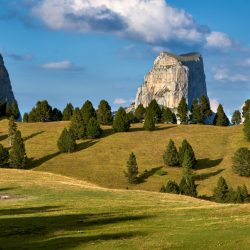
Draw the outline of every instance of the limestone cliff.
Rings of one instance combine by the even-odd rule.
[[[12,88],[8,72],[4,64],[3,58],[0,53],[0,99],[2,103],[7,101],[10,103],[12,103],[15,99],[12,89]]]
[[[143,104],[144,107],[147,107],[151,100],[155,99],[159,105],[165,106],[171,108],[176,108],[181,100],[182,96],[186,97],[189,107],[191,107],[192,101],[195,98],[199,98],[203,95],[207,96],[205,76],[202,56],[197,53],[192,53],[178,56],[165,52],[161,52],[154,62],[152,70],[145,76],[143,85],[138,89],[135,101],[135,109],[139,104]]]

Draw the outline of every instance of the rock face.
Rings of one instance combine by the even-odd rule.
[[[15,99],[12,89],[11,83],[10,80],[9,75],[6,68],[5,67],[2,55],[0,53],[0,99],[2,103],[7,102],[12,103]]]
[[[143,85],[138,89],[135,101],[135,108],[142,103],[145,108],[154,98],[159,105],[176,109],[183,95],[187,100],[187,102],[190,108],[194,98],[199,98],[203,95],[207,96],[207,92],[203,62],[202,56],[197,53],[192,53],[178,56],[165,52],[161,52],[154,62],[152,70],[145,76]]]

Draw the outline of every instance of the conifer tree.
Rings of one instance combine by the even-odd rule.
[[[60,152],[65,153],[69,153],[74,152],[75,148],[76,148],[76,144],[73,132],[71,129],[68,129],[64,128],[57,142],[57,145]]]
[[[8,117],[12,116],[11,104],[7,101],[5,107],[5,115]]]
[[[9,157],[9,153],[7,149],[1,144],[0,145],[0,168],[2,167],[6,167],[8,164]]]
[[[248,148],[242,147],[244,148],[239,148],[235,153],[233,157],[233,171],[241,176],[245,176],[249,177],[250,175],[250,151]]]
[[[125,174],[128,179],[128,181],[130,184],[134,184],[138,183],[138,176],[137,178],[138,172],[138,167],[135,154],[132,152],[129,157],[129,160],[127,162],[127,172]]]
[[[70,121],[73,114],[74,108],[72,104],[71,103],[67,103],[67,104],[63,111],[63,121]]]
[[[178,166],[179,164],[179,158],[177,150],[173,140],[170,139],[166,150],[163,155],[163,160],[165,165],[168,166]]]
[[[63,116],[62,112],[58,109],[57,108],[53,108],[52,112],[51,121],[62,121]]]
[[[220,103],[217,109],[217,112],[214,119],[214,125],[219,126],[228,126],[229,124],[229,120],[225,113],[224,114],[224,110],[221,104]]]
[[[155,111],[154,113],[153,109],[149,108],[150,109],[147,109],[145,117],[145,119],[143,127],[146,131],[151,131],[155,130]]]
[[[12,146],[13,142],[13,138],[17,130],[17,126],[15,122],[15,120],[13,116],[11,116],[9,120],[8,129],[8,135],[9,145]]]
[[[150,112],[153,112],[155,120],[155,122],[160,122],[162,117],[162,111],[160,107],[155,99],[153,99],[149,104],[146,110],[146,114],[147,114],[147,111],[150,110],[152,111]]]
[[[239,110],[235,110],[232,116],[232,117],[231,121],[233,125],[239,125],[240,124],[242,119],[241,118],[241,114]]]
[[[18,104],[16,100],[14,100],[11,105],[10,107],[11,111],[11,114],[14,118],[16,121],[18,119],[20,114],[19,113],[19,109]]]
[[[70,127],[73,133],[75,139],[83,139],[86,135],[86,127],[83,120],[82,115],[79,108],[75,108],[75,109],[71,118],[71,120]]]
[[[22,138],[21,133],[19,130],[17,130],[13,138],[13,143],[10,151],[9,158],[9,164],[11,168],[16,168],[21,169],[25,168],[27,162],[27,158],[25,150],[25,146]]]
[[[246,139],[246,140],[250,142],[250,119],[248,120],[244,123],[244,128],[243,129],[244,135]]]
[[[113,118],[111,108],[109,104],[106,100],[101,100],[99,106],[98,105],[97,115],[97,119],[99,123],[100,124],[104,125],[108,125],[112,124]]]
[[[125,108],[120,107],[115,115],[115,117],[113,123],[113,128],[115,132],[127,132],[129,130],[130,126],[130,122],[128,117],[124,109]]]
[[[199,124],[203,122],[203,116],[201,110],[201,104],[200,106],[199,101],[198,99],[194,99],[192,103],[191,112],[191,117],[190,117],[192,122],[196,124]]]
[[[246,201],[248,198],[248,191],[246,185],[244,184],[241,188],[241,194],[243,198],[243,201]]]
[[[192,166],[194,167],[197,161],[195,155],[195,154],[192,147],[186,139],[184,139],[180,148],[179,149],[179,160],[181,165],[183,166],[183,163],[186,150],[188,156],[187,156],[190,160],[192,162]]]
[[[203,123],[204,121],[205,120],[210,116],[212,115],[212,111],[210,105],[209,100],[206,96],[202,96],[200,99],[200,103],[201,113]]]
[[[99,138],[101,135],[102,130],[101,129],[99,123],[98,123],[96,118],[95,117],[91,117],[89,121],[87,127],[87,136],[90,140],[91,139]]]
[[[48,122],[52,120],[52,108],[49,104],[47,100],[41,100],[43,101],[38,101],[36,104],[34,115],[35,115],[35,121],[38,122]]]
[[[138,121],[138,122],[142,122],[145,117],[146,110],[142,104],[139,104],[135,111],[135,116]]]
[[[228,201],[229,188],[227,184],[225,179],[221,176],[218,181],[217,184],[217,185],[214,189],[213,194],[214,200],[217,202],[224,203]]]
[[[96,112],[92,104],[88,99],[83,105],[81,109],[82,117],[85,124],[86,125],[87,125],[90,119],[90,118],[94,117],[94,118],[98,117],[96,116]]]
[[[177,108],[177,116],[179,119],[181,124],[187,124],[188,122],[188,106],[186,102],[186,98],[184,97],[183,96]]]
[[[166,107],[168,108],[164,108],[162,112],[162,116],[163,122],[167,123],[168,124],[176,124],[177,122],[176,115],[172,112],[170,108]]]
[[[250,99],[249,99],[245,101],[244,105],[242,111],[243,109],[242,113],[243,119],[244,117],[244,122],[248,122],[246,121],[250,120]]]
[[[161,192],[168,193],[179,194],[180,190],[179,192],[179,187],[177,183],[175,181],[169,180],[166,185],[166,186],[163,185],[160,191]]]
[[[23,117],[22,121],[26,123],[29,122],[29,117],[28,113],[25,112],[23,116]]]

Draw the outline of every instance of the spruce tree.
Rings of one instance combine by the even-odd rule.
[[[125,108],[120,107],[116,113],[115,116],[113,123],[113,128],[115,132],[125,132],[129,131],[130,126],[130,122],[128,117],[124,109]]]
[[[71,118],[71,120],[70,127],[74,135],[74,138],[77,139],[83,139],[86,135],[86,127],[83,120],[81,112],[79,108],[75,108],[75,109]]]
[[[177,150],[173,140],[170,139],[166,150],[163,155],[163,160],[165,165],[168,166],[178,166],[179,164],[179,158]]]
[[[167,186],[163,186],[160,191],[160,192],[171,193],[175,194],[179,194],[179,187],[177,183],[175,181],[169,180],[166,185]]]
[[[28,115],[29,119],[29,122],[37,122],[36,108],[34,106],[31,111]]]
[[[1,144],[0,145],[0,168],[2,167],[6,167],[8,164],[9,157],[9,153],[7,149]]]
[[[98,105],[97,115],[97,119],[99,123],[99,124],[106,125],[111,125],[113,120],[113,118],[111,108],[109,104],[106,100],[101,100],[99,106]]]
[[[88,99],[83,105],[81,109],[82,117],[84,121],[85,125],[87,125],[90,119],[90,118],[94,117],[94,118],[98,117],[96,116],[96,112],[92,104]]]
[[[138,122],[142,122],[145,117],[146,110],[142,104],[139,104],[135,111],[135,116],[138,121]]]
[[[235,110],[232,116],[232,117],[231,121],[233,125],[239,125],[240,124],[242,119],[241,118],[241,114],[239,110]]]
[[[177,108],[177,116],[179,119],[181,124],[187,124],[188,122],[188,106],[186,102],[186,98],[184,97],[183,96]]]
[[[177,122],[176,115],[172,112],[170,108],[166,107],[168,108],[164,108],[162,114],[162,118],[163,122],[167,123],[168,124],[176,124]]]
[[[134,184],[138,183],[138,167],[135,154],[132,152],[129,157],[128,161],[127,162],[127,172],[125,174],[128,179],[128,181],[130,184]]]
[[[10,107],[11,111],[11,114],[14,118],[16,121],[18,119],[20,114],[19,113],[19,109],[18,104],[16,100],[14,100],[11,105]]]
[[[52,113],[51,121],[62,121],[63,116],[62,112],[58,109],[57,108],[53,108]]]
[[[249,99],[245,101],[244,105],[242,111],[243,109],[242,113],[243,119],[244,117],[244,122],[248,122],[246,121],[250,120],[250,99]]]
[[[96,118],[95,117],[91,117],[89,121],[87,127],[87,136],[90,140],[91,139],[99,138],[101,135],[102,130],[101,129],[99,123],[98,123]]]
[[[246,140],[250,142],[250,119],[244,123],[244,128],[243,129],[244,135],[246,139]]]
[[[192,122],[196,124],[199,124],[203,122],[203,116],[201,110],[201,104],[200,106],[199,101],[198,99],[194,99],[192,103],[191,112],[191,117],[190,117]]]
[[[244,184],[241,188],[241,194],[243,198],[243,201],[247,201],[248,197],[248,191],[246,185]]]
[[[214,200],[217,202],[224,203],[228,201],[229,188],[227,184],[225,179],[221,176],[218,181],[217,184],[218,185],[214,188],[213,193]]]
[[[239,148],[235,153],[233,157],[233,171],[241,176],[245,176],[249,177],[250,175],[250,151],[248,148],[242,147],[244,148]]]
[[[43,101],[39,101],[36,103],[35,112],[35,121],[38,122],[48,122],[52,120],[52,108],[49,104],[47,100],[41,100]]]
[[[210,105],[208,97],[204,96],[203,95],[200,99],[200,105],[201,111],[202,121],[204,122],[208,117],[212,115],[212,111]]]
[[[11,116],[9,120],[8,129],[8,135],[9,145],[12,146],[13,142],[13,138],[17,130],[17,126],[15,122],[15,120],[13,116]]]
[[[67,104],[63,111],[63,116],[62,120],[65,121],[70,121],[73,114],[74,108],[72,104],[71,103],[67,103]]]
[[[192,147],[186,139],[184,139],[180,148],[179,149],[179,160],[181,165],[183,165],[183,164],[185,153],[187,150],[187,154],[189,158],[192,163],[193,168],[194,167],[197,161],[195,155],[194,151]]]
[[[162,111],[160,107],[155,99],[153,99],[149,104],[146,110],[146,115],[149,109],[152,113],[153,112],[155,120],[156,123],[157,121],[157,123],[161,121],[162,115]]]
[[[221,104],[220,103],[217,109],[217,112],[214,119],[214,125],[219,126],[228,126],[229,124],[229,120],[225,113],[224,114],[224,110]]]
[[[145,119],[143,127],[146,131],[151,131],[155,130],[155,111],[154,113],[153,109],[149,108],[151,109],[147,109],[145,117]]]
[[[57,145],[60,152],[65,153],[69,153],[74,152],[75,148],[76,148],[76,144],[73,132],[71,129],[68,129],[64,128],[57,142]]]
[[[11,104],[7,101],[5,105],[5,114],[7,117],[11,117],[12,115]]]
[[[9,157],[9,166],[12,168],[16,168],[21,169],[25,168],[27,161],[26,153],[25,151],[25,147],[21,134],[22,133],[18,130],[17,129],[13,138],[13,142],[12,146],[10,150]]]
[[[25,112],[23,116],[23,117],[22,121],[26,123],[29,122],[29,114]]]

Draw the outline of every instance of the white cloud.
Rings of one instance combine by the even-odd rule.
[[[227,34],[220,32],[212,32],[206,36],[206,42],[205,46],[209,48],[214,48],[221,49],[228,48],[232,47],[233,43],[231,39],[229,38]]]
[[[119,36],[130,37],[142,40],[148,43],[157,45],[173,41],[175,42],[200,44],[205,43],[207,48],[213,47],[220,48],[229,47],[233,44],[230,39],[226,34],[218,32],[210,32],[208,28],[201,28],[195,21],[192,16],[184,10],[175,8],[167,4],[165,0],[83,0],[42,0],[32,8],[32,15],[41,18],[48,27],[55,30],[65,29],[80,32],[111,32]]]
[[[41,65],[41,68],[45,69],[54,70],[66,70],[75,68],[75,66],[70,61],[66,60],[62,61],[56,62],[52,62]]]
[[[214,79],[220,81],[238,82],[245,82],[249,81],[249,77],[246,75],[238,73],[234,74],[233,70],[230,71],[229,69],[224,67],[221,67],[214,70]]]
[[[128,103],[129,101],[122,98],[117,98],[114,100],[114,104],[121,105]]]
[[[215,99],[210,99],[210,106],[213,112],[217,112],[217,109],[219,105],[219,102]]]

